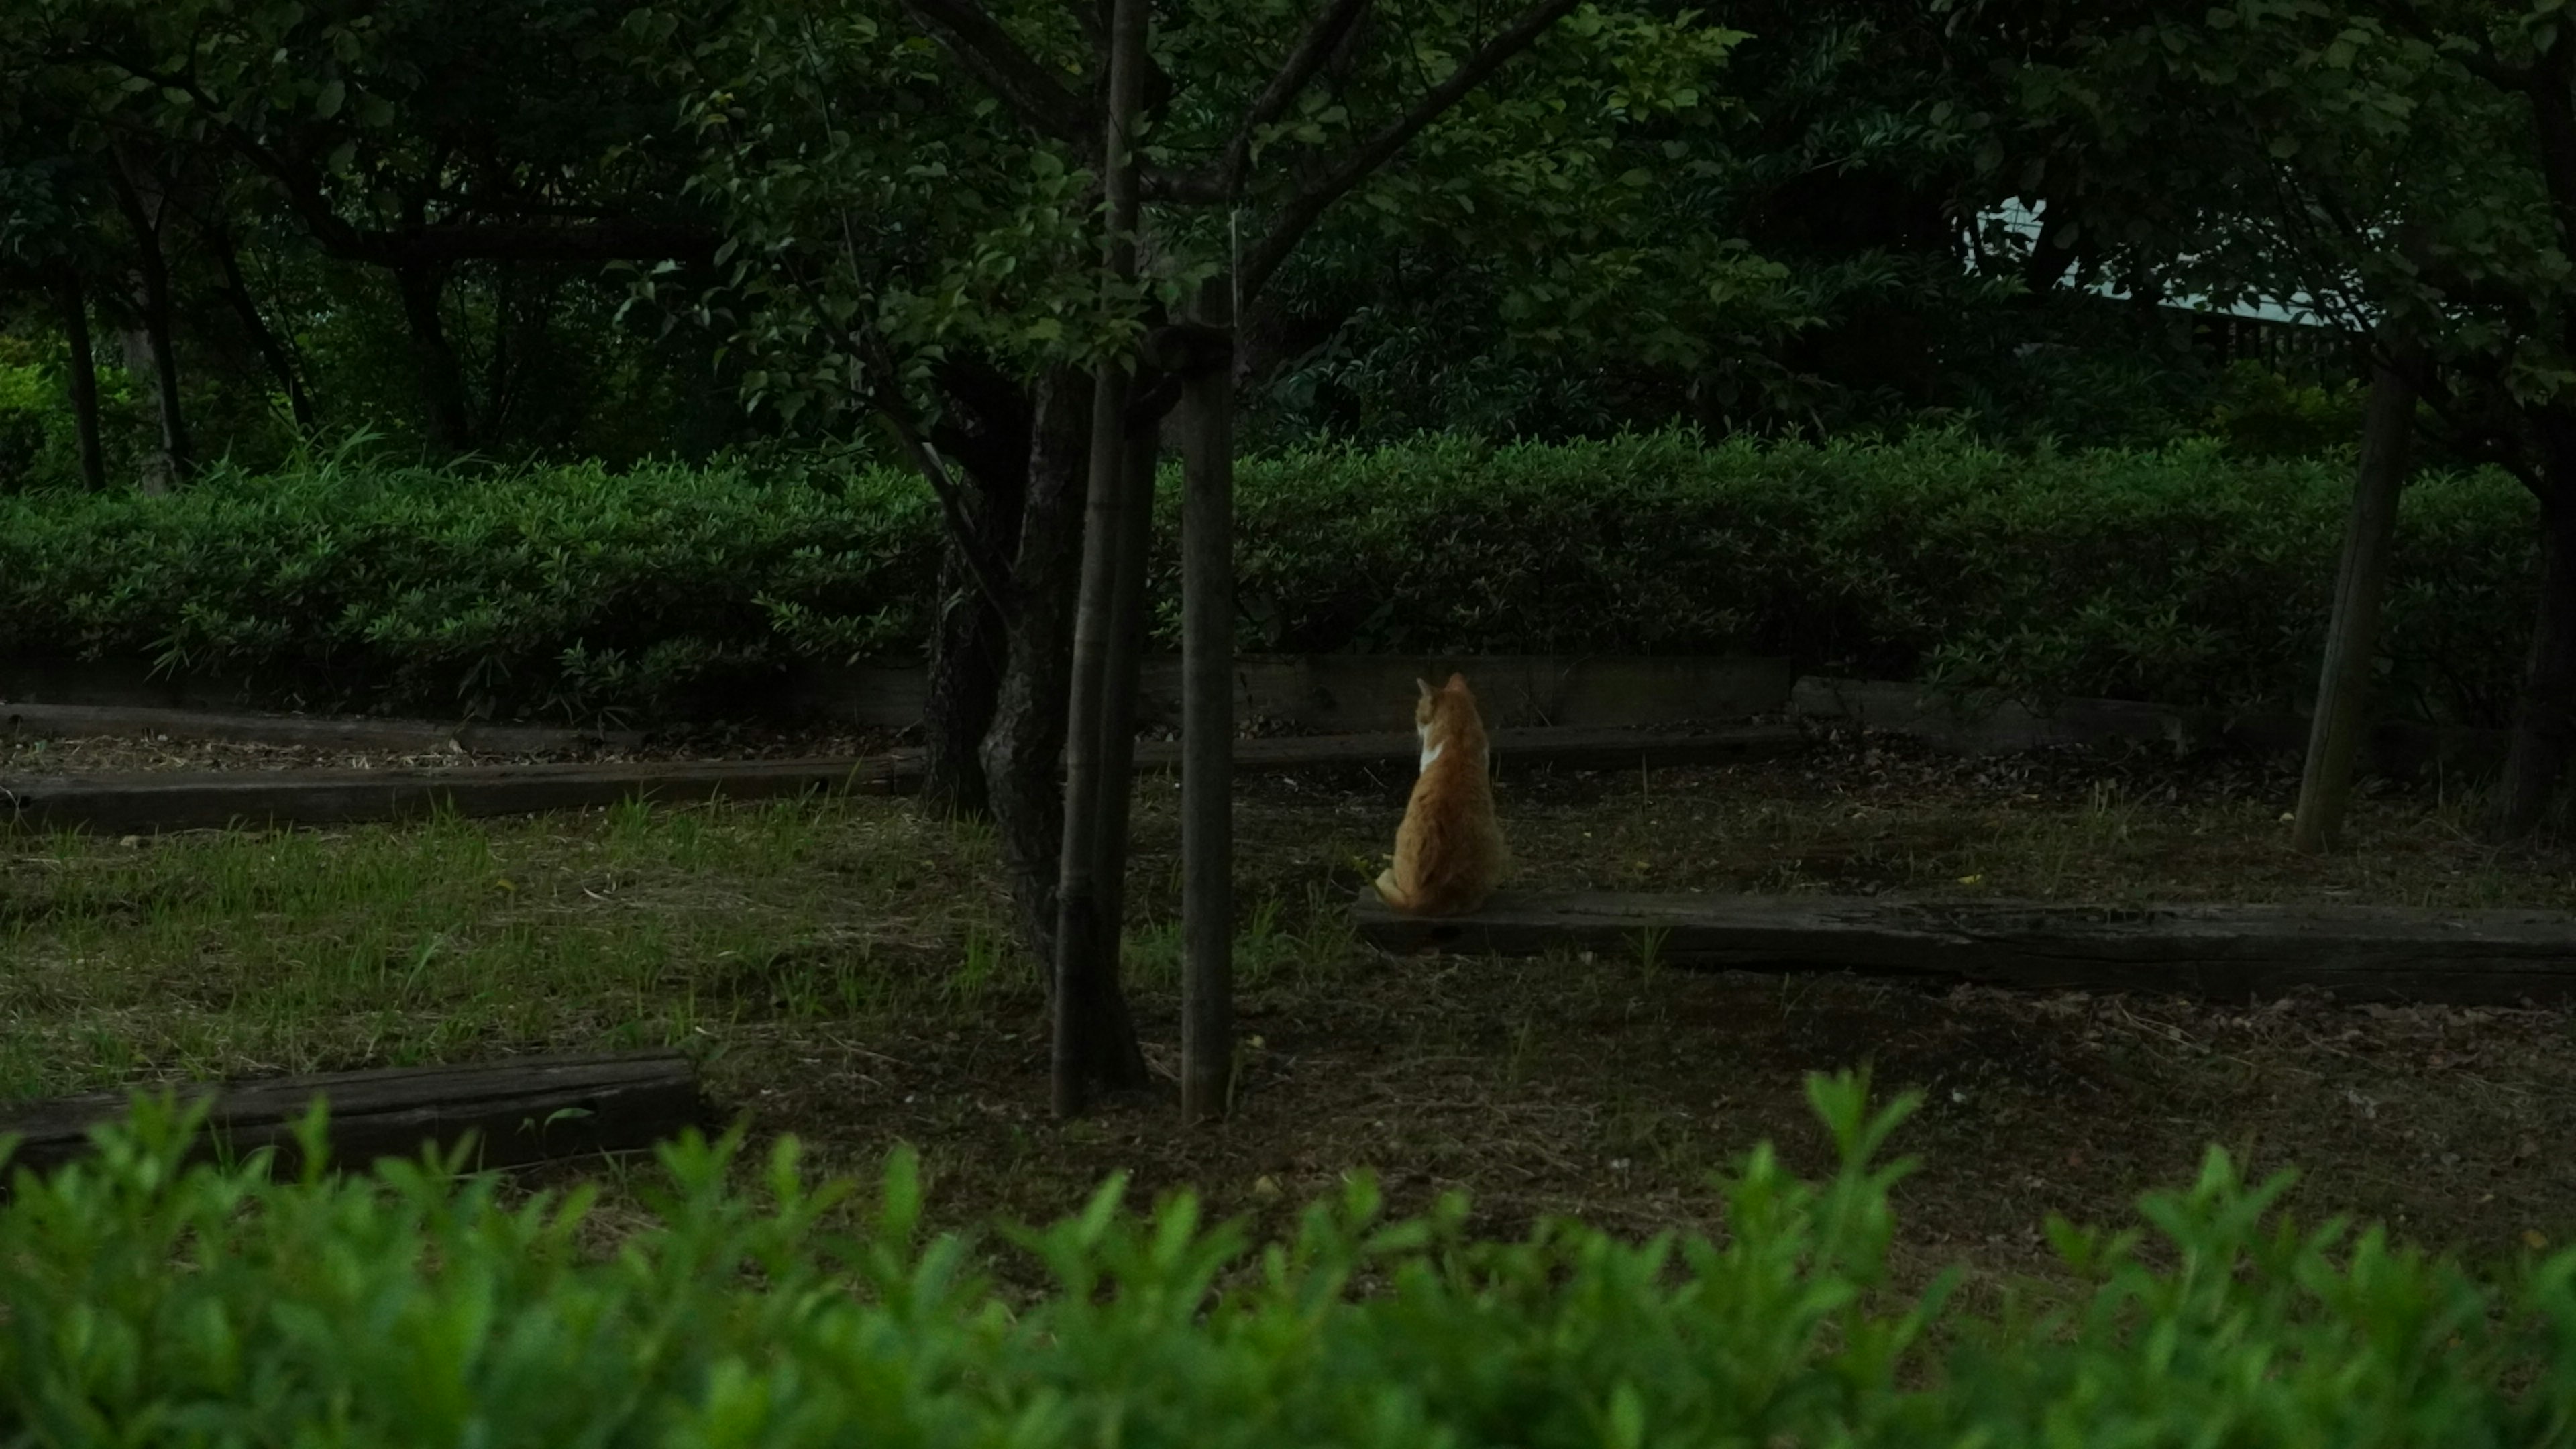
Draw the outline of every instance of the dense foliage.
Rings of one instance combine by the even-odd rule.
[[[925,490],[908,475],[868,471],[852,481],[653,466],[619,474],[594,465],[530,469],[470,479],[432,468],[361,470],[328,459],[273,477],[218,470],[176,498],[58,493],[9,500],[0,568],[0,656],[148,659],[161,669],[242,677],[318,704],[575,714],[624,706],[682,706],[800,658],[841,657],[916,649],[925,583],[936,571],[937,535]]]
[[[854,377],[840,331],[869,320],[906,356],[1022,360],[1102,329],[1087,278],[1083,147],[1026,132],[900,3],[689,5],[355,3],[244,7],[229,0],[29,0],[0,16],[0,334],[44,353],[47,406],[68,410],[67,333],[78,316],[106,384],[104,484],[155,476],[157,362],[196,452],[267,468],[313,440],[363,428],[423,451],[528,458],[686,456],[823,426]],[[2166,145],[2162,100],[2122,94],[2103,118],[2068,107],[2129,44],[2160,42],[2149,3],[2079,17],[2035,0],[1756,0],[1719,11],[1640,3],[1586,6],[1327,213],[1247,322],[1247,441],[1395,440],[1422,428],[1563,438],[1692,421],[1713,433],[1892,429],[1945,419],[2002,439],[2155,446],[2207,405],[2217,379],[2188,331],[2060,283],[2157,276],[2177,244],[2142,245],[2146,199],[2209,188],[2121,185],[2123,170],[2226,151],[2198,111],[2192,146]],[[1357,44],[1254,141],[1241,210],[1156,199],[1148,270],[1168,285],[1256,238],[1284,195],[1359,141],[1500,18],[1447,0],[1378,0]],[[1157,6],[1154,165],[1196,167],[1227,148],[1236,114],[1324,5]],[[1048,0],[988,7],[1051,70],[1084,64],[1079,26]],[[77,477],[65,420],[36,457],[0,438],[0,488]],[[2047,212],[2044,243],[1979,222],[2015,196]],[[138,269],[167,273],[159,305],[136,293]],[[797,413],[747,423],[743,398]]]
[[[2145,1199],[2153,1244],[2054,1225],[2071,1287],[2053,1312],[2012,1305],[1993,1318],[1949,1307],[1946,1276],[1918,1296],[1890,1283],[1891,1185],[1907,1167],[1871,1161],[1910,1103],[1871,1115],[1860,1083],[1815,1078],[1809,1092],[1842,1157],[1821,1185],[1800,1181],[1763,1145],[1724,1183],[1728,1235],[1626,1243],[1570,1220],[1543,1223],[1519,1244],[1471,1241],[1456,1198],[1421,1220],[1386,1222],[1367,1178],[1307,1212],[1294,1239],[1255,1251],[1235,1225],[1209,1227],[1186,1195],[1141,1219],[1122,1211],[1115,1180],[1074,1218],[1009,1236],[1054,1285],[1034,1302],[1006,1306],[961,1238],[924,1235],[917,1163],[898,1151],[855,1235],[826,1229],[848,1185],[801,1182],[791,1143],[773,1156],[762,1203],[726,1187],[727,1149],[689,1142],[663,1152],[674,1182],[651,1225],[606,1259],[583,1251],[588,1192],[505,1206],[491,1183],[390,1161],[371,1176],[272,1184],[239,1171],[178,1167],[179,1119],[149,1108],[105,1135],[101,1160],[18,1185],[0,1215],[0,1432],[18,1443],[791,1444],[1722,1444],[2554,1444],[2576,1429],[2576,1251],[2482,1275],[2334,1224],[2302,1230],[2273,1211],[2286,1180],[2248,1186],[2215,1148],[2194,1187]]]
[[[1927,677],[1959,688],[2237,706],[2297,700],[2310,687],[2350,482],[2334,464],[2241,458],[2212,442],[2152,452],[2010,454],[1934,435],[1886,445],[1703,444],[1684,433],[1585,444],[1500,446],[1452,437],[1375,450],[1314,449],[1245,461],[1240,486],[1241,647],[1250,651],[1787,653],[1810,671]],[[691,705],[797,664],[910,653],[924,636],[937,570],[937,517],[918,479],[891,471],[558,467],[479,477],[321,462],[273,477],[219,472],[174,498],[56,492],[0,499],[0,658],[72,654],[291,683],[308,702],[559,715]],[[2431,474],[2408,491],[2384,648],[2390,706],[2429,717],[2497,722],[2509,706],[2518,644],[2493,621],[2522,616],[2534,588],[2529,495],[2496,474]],[[1161,646],[1175,647],[1177,480],[1166,477],[1155,580]]]

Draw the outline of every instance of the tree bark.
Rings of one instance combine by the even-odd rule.
[[[173,308],[163,226],[166,209],[163,189],[150,170],[119,150],[108,172],[120,208],[134,236],[136,251],[133,300],[139,330],[128,338],[129,364],[141,363],[150,375],[161,437],[157,470],[146,474],[144,491],[157,492],[186,481],[193,473],[193,450],[183,411],[173,336]]]
[[[924,708],[924,780],[919,804],[936,815],[977,818],[989,813],[992,797],[979,750],[993,724],[1011,641],[1006,620],[979,589],[952,542],[943,560],[939,581],[940,611],[933,635]],[[1003,506],[987,493],[987,510]]]
[[[1001,855],[1025,947],[1051,976],[1055,953],[1063,801],[1060,772],[1066,735],[1073,594],[1080,554],[1090,389],[1084,375],[1060,368],[1041,379],[1034,399],[1026,499],[1010,573],[1015,595],[1007,625],[1007,661],[980,753]]]
[[[84,486],[92,492],[103,491],[107,485],[102,443],[95,359],[89,327],[86,290],[78,269],[66,264],[56,272],[55,287],[59,317],[69,350],[67,382],[74,419],[80,469]]]
[[[1094,872],[1102,933],[1101,971],[1112,985],[1120,981],[1127,853],[1133,786],[1137,701],[1146,631],[1146,582],[1153,531],[1154,480],[1159,450],[1159,423],[1148,422],[1127,441],[1121,480],[1126,495],[1110,611],[1101,703],[1099,828],[1096,833]]]
[[[941,563],[939,616],[932,632],[924,714],[924,808],[943,816],[983,816],[990,808],[990,790],[980,750],[993,721],[1011,643],[1005,601],[987,597],[963,551],[968,547],[1006,573],[1017,550],[1028,496],[1034,422],[1029,391],[1017,380],[973,361],[951,361],[938,370],[938,382],[950,402],[932,439],[942,454],[960,464],[975,486],[969,541],[949,540]]]
[[[1083,529],[1082,564],[1072,643],[1054,965],[1051,1070],[1053,1108],[1060,1117],[1083,1111],[1099,1057],[1086,1007],[1102,974],[1102,948],[1096,875],[1099,822],[1101,726],[1109,618],[1124,507],[1123,442],[1119,436],[1125,401],[1124,373],[1106,363],[1095,373],[1088,492]]]
[[[1082,1112],[1093,1086],[1141,1085],[1141,1063],[1110,965],[1098,878],[1104,789],[1115,782],[1103,779],[1103,735],[1108,716],[1108,663],[1128,512],[1134,505],[1124,427],[1129,395],[1127,358],[1102,360],[1094,375],[1090,479],[1071,679],[1053,1000],[1052,1105],[1059,1117]],[[1146,0],[1113,0],[1108,39],[1106,110],[1102,151],[1105,204],[1102,280],[1105,293],[1133,276],[1136,268],[1135,230],[1139,213],[1134,135],[1145,59]]]
[[[1228,1111],[1232,1061],[1231,972],[1231,782],[1233,739],[1232,417],[1235,388],[1234,360],[1230,352],[1194,370],[1185,387],[1183,410],[1183,876],[1182,1089],[1184,1118],[1193,1122],[1216,1120]],[[1229,279],[1221,275],[1202,286],[1195,319],[1231,337],[1234,322]]]
[[[315,425],[313,410],[298,369],[284,342],[267,323],[250,294],[230,228],[219,223],[211,229],[211,238],[225,281],[226,296],[253,343],[287,397],[292,418],[299,432],[310,435]]]
[[[1126,788],[1124,773],[1112,774],[1118,756],[1132,757],[1132,733],[1123,752],[1110,745],[1114,687],[1110,666],[1130,523],[1138,504],[1123,425],[1129,390],[1124,369],[1105,362],[1095,374],[1089,495],[1083,532],[1083,558],[1072,651],[1053,1001],[1052,1102],[1060,1117],[1081,1113],[1094,1087],[1121,1088],[1144,1085],[1143,1063],[1115,974],[1114,923],[1106,917],[1103,882],[1104,856],[1124,853],[1105,849],[1110,797]]]
[[[2530,836],[2545,820],[2570,756],[2571,738],[2576,738],[2576,418],[2553,417],[2543,420],[2544,479],[2548,489],[2541,495],[2542,563],[2539,604],[2519,711],[2513,727],[2490,826],[2497,839],[2512,840]]]
[[[2407,357],[2381,363],[2374,376],[2358,463],[2355,488],[2329,628],[2302,783],[2294,818],[2293,848],[2316,854],[2333,846],[2348,805],[2353,764],[2367,729],[2372,670],[2400,495],[2409,463],[2416,395]]]
[[[454,457],[472,450],[472,429],[461,364],[445,329],[441,307],[445,280],[443,269],[428,265],[405,265],[394,271],[409,330],[427,417],[429,440],[435,450]]]

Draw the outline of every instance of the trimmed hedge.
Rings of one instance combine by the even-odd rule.
[[[220,471],[171,497],[45,493],[0,499],[0,656],[149,660],[162,669],[238,677],[336,706],[567,716],[707,699],[805,660],[903,651],[926,637],[925,593],[938,568],[939,527],[927,489],[903,474],[871,473],[847,480],[657,465],[615,474],[593,463],[468,477],[430,469],[362,469],[329,464],[275,478]]]
[[[2312,687],[2350,484],[2347,467],[2323,462],[2241,460],[2203,443],[2152,453],[2008,454],[1938,435],[1888,445],[1702,444],[1685,434],[1581,444],[1496,446],[1446,437],[1373,451],[1321,450],[1244,461],[1239,485],[1241,646],[1259,651],[1779,653],[1814,671],[1920,678],[1962,691],[2139,698],[2220,708],[2295,705]],[[0,499],[0,659],[56,651],[292,682],[308,696],[382,707],[570,715],[718,697],[798,664],[916,650],[934,601],[939,523],[925,489],[907,474],[763,475],[738,467],[552,468],[484,477],[324,466],[282,478],[217,475],[171,499],[50,493]],[[2494,724],[2507,717],[2536,595],[2534,506],[2511,480],[2492,474],[2423,476],[2407,492],[2383,647],[2389,707],[2423,718]],[[1155,572],[1158,632],[1175,647],[1177,479],[1165,476]]]
[[[782,1145],[760,1205],[727,1188],[726,1151],[688,1142],[663,1154],[675,1182],[650,1226],[604,1259],[581,1250],[588,1190],[506,1208],[489,1180],[457,1181],[433,1166],[384,1164],[375,1176],[274,1185],[249,1173],[177,1167],[183,1124],[165,1105],[104,1133],[101,1162],[18,1179],[0,1222],[0,1435],[12,1444],[435,1445],[1389,1446],[1918,1445],[2552,1445],[2576,1436],[2576,1252],[2478,1274],[2336,1225],[2303,1232],[2270,1212],[2283,1180],[2249,1188],[2215,1148],[2196,1186],[2144,1201],[2158,1244],[2053,1227],[2075,1287],[2058,1310],[1982,1316],[1947,1306],[1948,1277],[1918,1298],[1889,1286],[1891,1169],[1870,1162],[1907,1103],[1871,1117],[1860,1082],[1811,1079],[1810,1095],[1843,1153],[1839,1172],[1810,1186],[1758,1147],[1724,1188],[1729,1236],[1626,1243],[1573,1222],[1547,1222],[1520,1244],[1469,1241],[1456,1199],[1420,1221],[1384,1222],[1368,1181],[1307,1212],[1293,1240],[1253,1250],[1232,1225],[1208,1229],[1186,1195],[1141,1220],[1121,1212],[1115,1180],[1077,1217],[1009,1237],[1056,1285],[1036,1302],[1006,1305],[958,1237],[923,1238],[915,1160],[892,1157],[875,1210],[854,1237],[823,1230],[844,1185],[806,1186]]]
[[[1295,651],[1757,652],[1792,656],[1806,671],[1927,680],[1966,692],[2145,699],[2180,705],[2261,706],[2301,700],[2313,690],[2351,487],[2348,467],[2316,461],[2240,461],[2205,443],[2151,453],[2010,454],[1931,434],[1893,445],[1701,444],[1668,433],[1592,445],[1488,448],[1460,439],[1368,453],[1298,454],[1245,467],[1240,593],[1267,646]],[[2391,706],[2431,717],[2503,723],[2537,600],[2536,506],[2515,482],[2489,474],[2421,476],[2406,493],[2383,639]]]

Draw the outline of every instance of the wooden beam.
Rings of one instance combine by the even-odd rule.
[[[1661,731],[1615,728],[1553,727],[1502,728],[1492,731],[1492,753],[1497,772],[1508,775],[1541,766],[1571,769],[1616,769],[1717,764],[1780,756],[1805,747],[1805,735],[1792,725],[1746,725],[1703,730]],[[1396,733],[1277,737],[1236,741],[1233,758],[1237,770],[1272,770],[1342,766],[1401,766],[1408,775],[1418,769],[1421,741],[1412,730]],[[1139,765],[1178,758],[1173,745],[1167,742],[1139,747]]]
[[[42,829],[81,828],[104,834],[243,826],[347,824],[423,817],[444,806],[462,816],[479,817],[605,806],[638,796],[669,802],[760,798],[837,790],[883,793],[918,783],[917,756],[890,756],[871,759],[576,765],[467,766],[414,770],[147,772],[85,778],[0,780],[0,816]]]
[[[425,720],[355,719],[112,705],[0,703],[0,731],[50,736],[168,737],[174,739],[215,740],[323,748],[435,751],[454,745],[472,752],[529,753],[597,745],[632,746],[643,741],[642,730],[599,731],[475,722],[448,724]]]
[[[2055,746],[2091,747],[2118,741],[2170,745],[2179,756],[2222,745],[2267,754],[2302,750],[2310,740],[2311,718],[2279,711],[2248,715],[2133,701],[2068,699],[2044,715],[2009,700],[1981,714],[1938,699],[1920,684],[1810,676],[1797,680],[1789,706],[1791,715],[1818,723],[1878,729],[1909,736],[1939,749],[1976,756]],[[2408,775],[2433,767],[2480,772],[2490,770],[2503,756],[2506,732],[2501,729],[2432,725],[2390,720],[2377,723],[2362,737],[2358,764],[2364,771]]]
[[[1237,719],[1266,717],[1322,732],[1367,732],[1410,729],[1416,677],[1444,678],[1454,668],[1468,673],[1490,726],[1539,725],[1625,727],[1778,714],[1789,701],[1795,671],[1786,658],[1722,656],[1330,655],[1228,657],[1227,673]],[[899,728],[919,723],[927,686],[921,666],[878,664],[805,668],[792,674],[779,695],[779,705],[872,726]],[[1180,656],[1156,654],[1142,660],[1137,718],[1147,725],[1181,725],[1186,664]]]
[[[489,1168],[649,1147],[688,1126],[708,1127],[712,1116],[687,1057],[673,1050],[611,1055],[525,1058],[492,1062],[374,1070],[189,1086],[178,1091],[183,1100],[213,1099],[193,1159],[243,1155],[265,1146],[278,1149],[274,1167],[289,1174],[301,1166],[292,1129],[317,1096],[327,1101],[329,1159],[340,1168],[363,1168],[380,1157],[415,1157],[426,1142],[448,1149],[470,1131],[476,1144],[467,1166]],[[0,1132],[22,1138],[10,1165],[45,1170],[90,1152],[89,1129],[128,1111],[129,1093],[108,1092],[26,1103],[0,1112]]]
[[[83,829],[102,834],[273,825],[331,825],[417,818],[443,806],[469,818],[608,806],[636,796],[669,803],[764,798],[831,792],[893,794],[918,788],[921,760],[914,750],[863,758],[574,765],[461,766],[413,770],[135,772],[109,776],[0,779],[0,820],[38,829]],[[1496,732],[1497,765],[1508,773],[1538,765],[1614,769],[1720,762],[1776,755],[1801,747],[1799,731],[1779,725],[1687,733],[1543,728]],[[1405,734],[1289,737],[1237,741],[1234,768],[1251,772],[1346,767],[1414,768],[1419,739]],[[1171,769],[1181,762],[1179,742],[1142,741],[1136,747],[1137,769]]]
[[[2317,987],[2343,998],[2497,1004],[2555,1002],[2576,996],[2576,915],[2532,910],[2435,911],[2371,906],[2201,904],[2124,908],[2017,901],[1909,901],[1885,897],[1584,893],[1498,896],[1475,915],[1444,920],[1401,916],[1364,891],[1356,910],[1360,938],[1399,955],[1434,947],[1466,954],[1527,955],[1576,950],[1636,958],[1648,948],[1664,963],[1707,969],[1824,970],[1935,976],[2031,988],[2160,992],[2239,1001]]]

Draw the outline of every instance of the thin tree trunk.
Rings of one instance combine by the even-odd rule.
[[[949,404],[933,442],[975,485],[966,520],[971,539],[948,538],[941,562],[939,614],[932,632],[923,725],[925,738],[923,807],[941,816],[983,816],[990,807],[990,790],[980,750],[991,727],[1009,654],[1008,600],[988,597],[964,551],[970,547],[1000,576],[1005,596],[1029,495],[1034,426],[1030,392],[1018,381],[989,368],[952,360],[937,375]]]
[[[2416,394],[2406,357],[2382,363],[2373,378],[2348,525],[2293,832],[2293,848],[2306,853],[2323,852],[2335,842],[2349,801],[2352,770],[2367,725],[2373,663],[2401,490],[2409,464]]]
[[[1154,480],[1159,448],[1159,424],[1148,422],[1140,433],[1128,440],[1121,478],[1127,496],[1115,575],[1101,703],[1100,788],[1094,871],[1102,932],[1101,960],[1104,977],[1113,984],[1120,982],[1125,880],[1132,796],[1137,703],[1146,630],[1146,582],[1152,541]]]
[[[129,378],[148,384],[156,372],[155,350],[148,332],[137,319],[119,329],[123,366]],[[156,446],[141,453],[136,462],[136,488],[147,496],[165,495],[172,491],[174,480],[170,457],[166,449]],[[153,400],[157,419],[158,393],[147,389],[147,396]]]
[[[1086,1008],[1103,973],[1097,880],[1102,708],[1110,614],[1124,506],[1123,443],[1119,435],[1126,395],[1124,373],[1106,363],[1095,373],[1090,457],[1079,591],[1073,632],[1055,942],[1051,1060],[1052,1106],[1060,1117],[1083,1111],[1099,1055]]]
[[[453,456],[471,451],[472,428],[460,361],[446,332],[442,312],[444,277],[440,269],[422,264],[395,268],[396,280],[409,329],[429,428],[429,441],[437,451]]]
[[[514,403],[513,354],[511,346],[513,286],[517,269],[507,262],[493,264],[492,279],[493,322],[490,351],[485,361],[482,428],[488,439],[504,438]]]
[[[1195,1122],[1217,1119],[1228,1110],[1232,1063],[1231,952],[1233,906],[1231,876],[1233,705],[1232,451],[1234,359],[1230,351],[1211,365],[1194,369],[1186,384],[1183,407],[1183,864],[1182,1086],[1184,1119]],[[1234,322],[1228,277],[1219,276],[1201,287],[1196,319],[1230,337]]]
[[[1003,616],[984,596],[951,545],[943,560],[939,582],[941,605],[933,635],[924,708],[924,777],[919,804],[938,816],[982,817],[990,810],[990,789],[979,750],[992,725],[1009,650],[1009,633]],[[1001,506],[988,495],[988,507]]]
[[[244,328],[288,399],[290,412],[298,431],[309,436],[314,431],[314,413],[298,369],[284,342],[267,323],[250,294],[230,227],[218,224],[211,229],[211,239],[224,276],[226,294]]]
[[[1119,1088],[1143,1084],[1142,1063],[1114,973],[1113,924],[1105,918],[1101,870],[1108,798],[1128,782],[1112,775],[1110,658],[1130,517],[1137,507],[1122,425],[1129,391],[1124,370],[1104,363],[1095,374],[1090,479],[1084,528],[1083,561],[1073,640],[1054,982],[1052,1075],[1054,1110],[1063,1117],[1080,1113],[1095,1086]]]
[[[1136,1054],[1131,1030],[1120,1043],[1111,1003],[1120,1000],[1116,980],[1108,974],[1097,873],[1106,672],[1127,507],[1132,507],[1123,430],[1130,388],[1123,358],[1102,361],[1095,374],[1089,499],[1074,642],[1053,1003],[1052,1102],[1060,1117],[1081,1112],[1093,1085],[1127,1086],[1129,1060]],[[1138,197],[1134,133],[1145,62],[1146,0],[1113,0],[1109,29],[1102,167],[1106,207],[1102,278],[1105,293],[1135,275]]]
[[[113,188],[136,245],[134,300],[144,358],[135,358],[134,338],[129,337],[129,362],[142,361],[148,366],[160,429],[159,478],[164,488],[186,482],[193,472],[193,450],[182,407],[179,374],[173,339],[173,307],[162,223],[165,209],[158,179],[120,150],[109,170]],[[153,474],[146,474],[145,492],[155,491]]]
[[[85,487],[92,492],[103,491],[107,485],[103,452],[95,359],[89,327],[86,292],[80,273],[67,263],[58,270],[55,283],[57,307],[69,350],[67,382],[74,419],[81,475]]]
[[[1060,774],[1068,719],[1069,647],[1085,499],[1084,464],[1090,396],[1087,377],[1060,369],[1041,378],[1034,401],[1025,506],[1010,572],[1015,594],[1008,623],[1007,662],[980,754],[1004,868],[1026,948],[1050,975],[1054,966],[1063,800]]]
[[[2562,420],[2545,431],[2546,493],[2541,497],[2542,563],[2539,604],[2522,696],[2497,794],[2491,829],[2500,840],[2527,837],[2544,822],[2569,759],[2571,739],[2576,739],[2576,420]]]
[[[2021,275],[2027,303],[2042,306],[2079,259],[2078,247],[2071,245],[2060,245],[2054,239],[2065,230],[2066,221],[2052,216],[2060,208],[2044,200],[2037,216],[2038,232],[2029,255],[2024,261]]]

